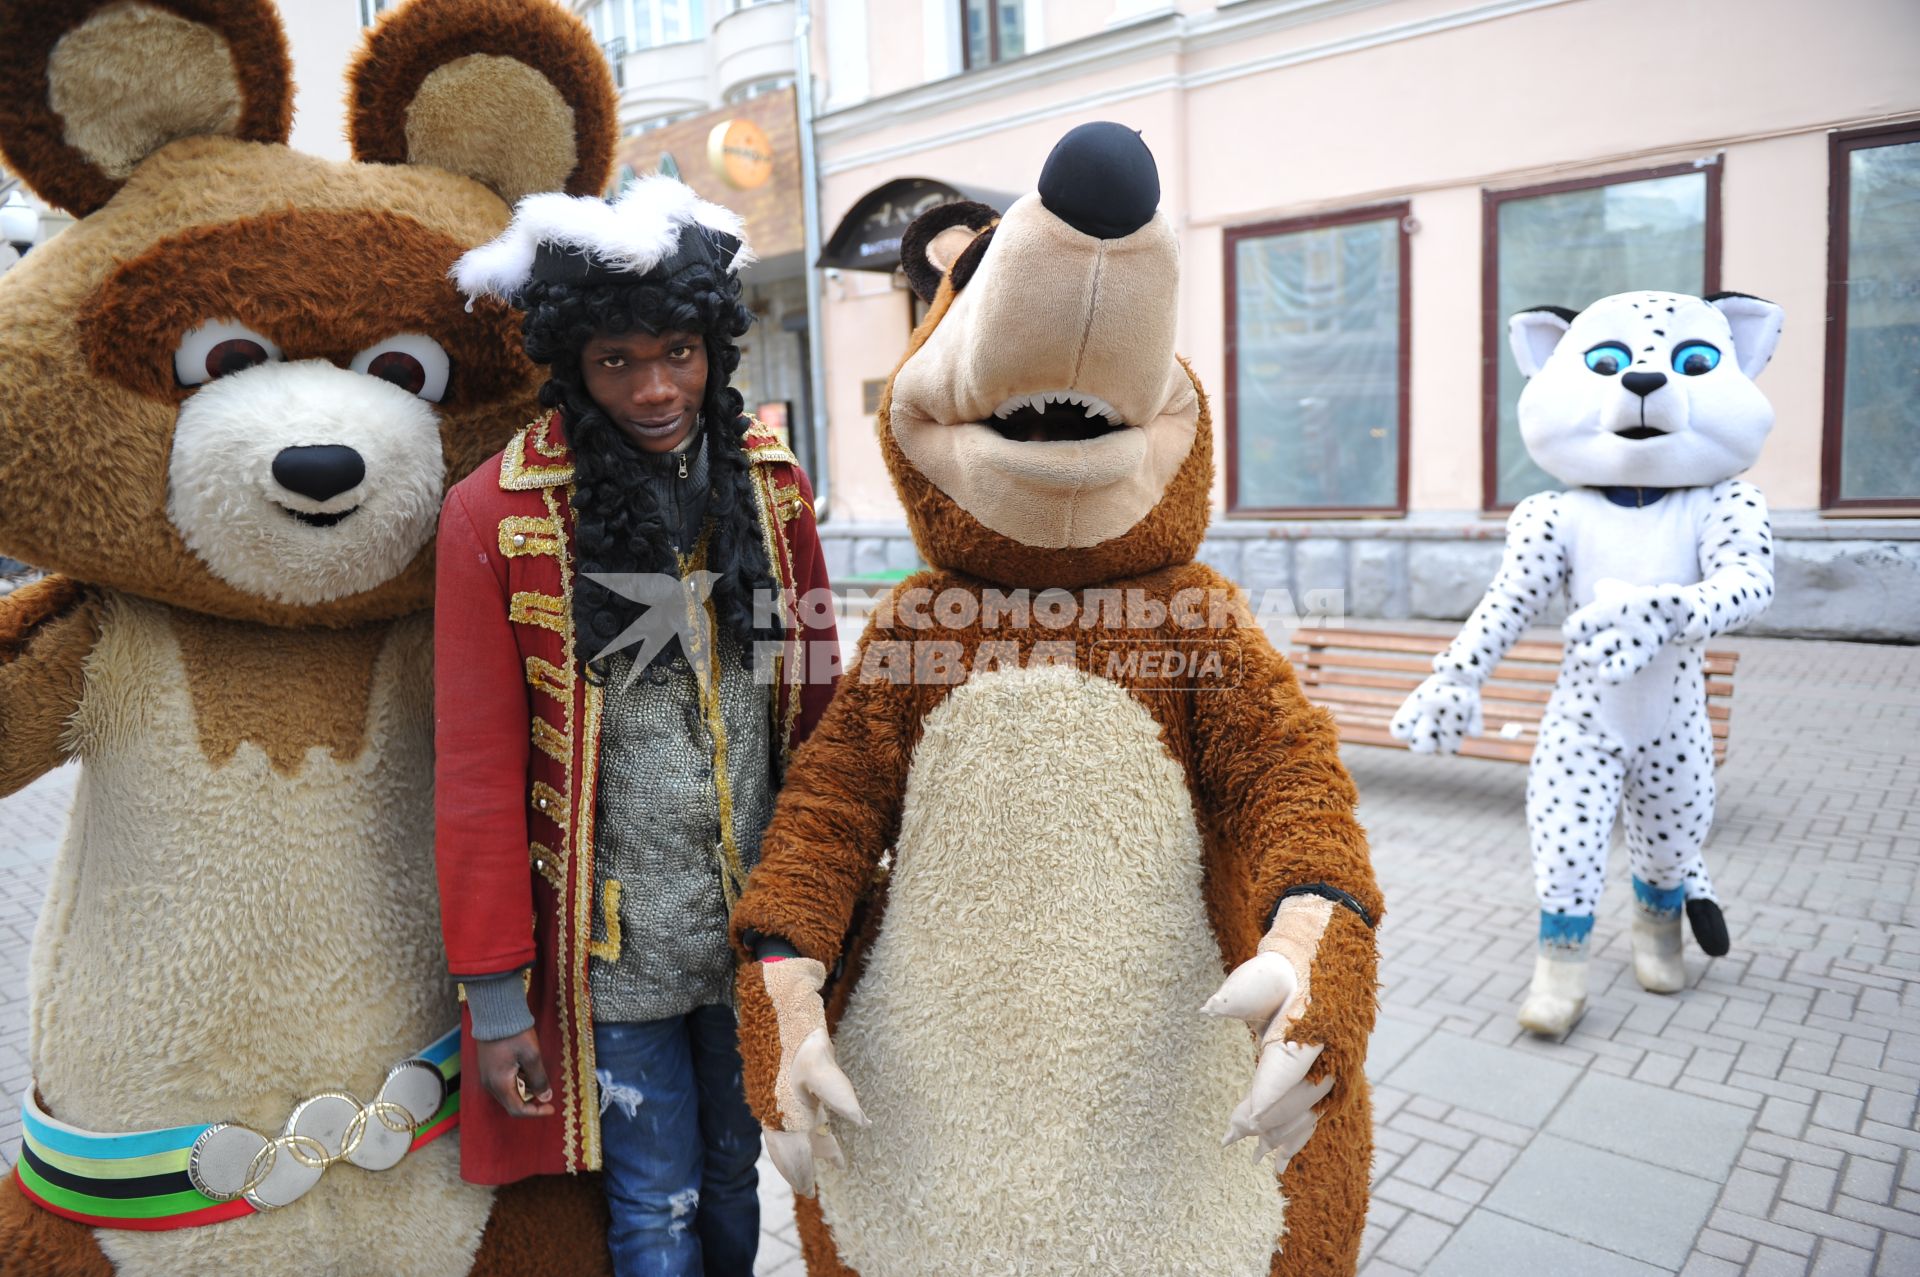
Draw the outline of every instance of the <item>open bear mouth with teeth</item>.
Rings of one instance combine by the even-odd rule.
[[[358,511],[360,507],[356,506],[343,511],[328,513],[316,513],[297,510],[284,506],[279,507],[296,520],[310,526],[325,528],[334,526]]]
[[[1664,437],[1668,432],[1657,428],[1645,425],[1639,425],[1614,432],[1620,437],[1632,440],[1642,440],[1660,437]]]
[[[1128,424],[1114,408],[1098,397],[1080,391],[1051,391],[1013,396],[995,409],[991,418],[985,423],[1011,442],[1085,442],[1128,428]]]

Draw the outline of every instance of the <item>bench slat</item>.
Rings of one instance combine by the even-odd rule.
[[[1434,655],[1446,649],[1454,636],[1400,631],[1301,628],[1292,633],[1295,645],[1311,649],[1348,649],[1365,652],[1395,652]],[[1507,661],[1552,665],[1557,668],[1562,659],[1563,647],[1554,643],[1523,641],[1514,645],[1507,655]],[[1705,673],[1732,675],[1738,662],[1738,652],[1711,648],[1705,655]]]

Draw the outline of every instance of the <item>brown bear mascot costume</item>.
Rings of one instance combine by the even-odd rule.
[[[814,1277],[940,1273],[1235,1277],[1353,1270],[1365,1216],[1371,1140],[1364,1056],[1375,1013],[1375,931],[1382,907],[1329,718],[1309,704],[1227,580],[1192,560],[1208,521],[1212,430],[1201,389],[1173,349],[1178,257],[1151,154],[1131,129],[1096,123],[1070,132],[1049,158],[1037,191],[1000,216],[982,205],[949,204],[922,215],[902,242],[908,276],[931,307],[881,402],[879,440],[929,571],[906,580],[880,609],[819,728],[798,754],[734,924],[743,959],[738,995],[747,1087],[776,1164],[795,1186],[805,1258]]]
[[[556,1177],[496,1190],[460,1177],[458,1011],[441,947],[432,840],[431,550],[442,493],[535,414],[538,378],[504,306],[467,307],[446,275],[457,256],[501,232],[513,200],[533,191],[598,192],[608,175],[616,107],[608,68],[583,25],[546,0],[412,0],[371,32],[349,76],[350,163],[325,162],[287,149],[293,87],[278,13],[263,0],[8,0],[0,6],[0,140],[12,170],[79,221],[0,280],[0,551],[58,572],[0,605],[0,794],[74,758],[82,764],[74,812],[34,940],[23,1150],[0,1190],[0,1273],[54,1276],[307,1273],[333,1277],[605,1272],[604,1224],[591,1179]]]

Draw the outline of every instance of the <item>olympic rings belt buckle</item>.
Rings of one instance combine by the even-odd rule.
[[[208,1128],[191,1146],[187,1170],[192,1186],[209,1198],[221,1203],[242,1196],[257,1209],[268,1210],[292,1204],[313,1187],[329,1167],[344,1160],[371,1172],[396,1166],[411,1149],[416,1129],[438,1112],[448,1092],[440,1070],[425,1059],[414,1056],[390,1069],[374,1101],[364,1104],[348,1092],[330,1091],[313,1095],[296,1105],[279,1137],[270,1139],[238,1123],[219,1123]]]

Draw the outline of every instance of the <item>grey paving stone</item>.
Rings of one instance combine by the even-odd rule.
[[[1461,1226],[1425,1270],[1427,1277],[1487,1277],[1491,1274],[1520,1273],[1553,1274],[1557,1277],[1648,1277],[1666,1271],[1615,1252],[1488,1211],[1480,1211]]]
[[[1508,1120],[1539,1126],[1580,1076],[1577,1068],[1517,1051],[1439,1031],[1420,1044],[1388,1076],[1393,1085]]]
[[[1487,1197],[1484,1205],[1502,1213],[1675,1271],[1684,1263],[1697,1233],[1712,1211],[1719,1189],[1713,1182],[1544,1134],[1529,1146]]]
[[[1546,1125],[1547,1130],[1575,1141],[1715,1180],[1724,1178],[1733,1165],[1751,1128],[1752,1113],[1742,1108],[1635,1081],[1590,1074],[1580,1080]]]
[[[1421,1040],[1432,1032],[1432,1025],[1418,1024],[1382,1010],[1373,1027],[1373,1037],[1367,1040],[1367,1076],[1378,1081],[1390,1073]]]

